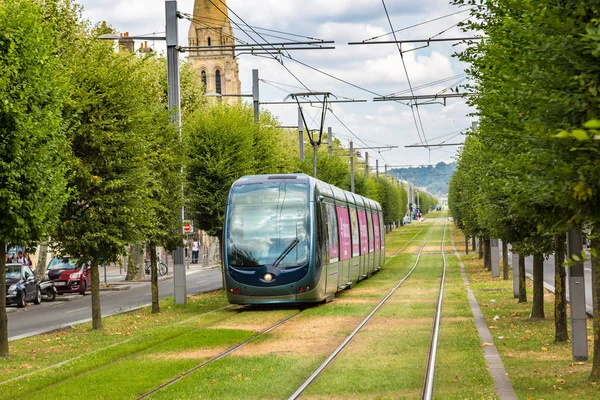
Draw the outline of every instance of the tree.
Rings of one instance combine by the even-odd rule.
[[[64,154],[68,153],[68,144],[61,123],[61,112],[66,89],[65,71],[55,55],[55,30],[51,22],[45,18],[45,10],[39,2],[31,0],[5,0],[0,8],[0,72],[0,157],[0,289],[0,357],[9,356],[6,305],[6,261],[5,254],[7,242],[29,245],[45,237],[48,227],[56,221],[59,211],[66,199],[65,159]]]
[[[71,65],[72,81],[68,117],[71,151],[69,185],[72,189],[69,200],[61,212],[61,222],[56,231],[57,249],[91,264],[92,280],[92,319],[93,329],[102,329],[98,264],[113,262],[123,253],[126,245],[140,240],[144,221],[148,216],[146,205],[148,194],[147,184],[150,176],[145,156],[148,150],[144,137],[154,121],[148,110],[148,97],[140,61],[130,54],[116,53],[109,44],[94,40],[91,35],[81,42],[77,56]]]

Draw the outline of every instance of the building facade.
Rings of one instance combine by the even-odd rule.
[[[193,19],[189,32],[189,46],[201,46],[205,49],[190,52],[188,59],[191,66],[198,71],[207,93],[215,93],[225,95],[239,95],[241,91],[241,83],[239,79],[239,67],[233,49],[220,47],[226,45],[235,45],[234,34],[228,16],[228,11],[225,5],[226,1],[195,0]],[[223,101],[234,103],[240,100],[236,97],[224,97]]]

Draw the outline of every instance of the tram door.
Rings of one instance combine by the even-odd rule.
[[[325,203],[327,224],[327,245],[328,253],[326,293],[329,295],[337,293],[339,274],[339,250],[338,227],[335,207],[333,204]]]

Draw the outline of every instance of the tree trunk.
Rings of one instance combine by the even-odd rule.
[[[484,267],[489,271],[491,271],[492,267],[491,258],[491,239],[484,239]]]
[[[469,236],[465,234],[465,250],[467,256],[469,253]]]
[[[0,280],[0,357],[4,358],[9,356],[8,335],[8,325],[6,307],[6,246],[5,242],[0,242],[0,277],[3,277]]]
[[[152,306],[152,313],[156,314],[160,313],[159,299],[158,282],[157,259],[157,255],[156,246],[154,243],[150,243],[149,246],[150,252],[151,274],[151,284]]]
[[[544,293],[543,268],[544,258],[543,254],[535,254],[533,264],[533,304],[532,309],[531,318],[545,318],[544,309]]]
[[[473,234],[471,237],[472,247],[472,251],[475,251],[476,249],[476,238]]]
[[[478,239],[479,241],[479,259],[483,259],[484,257],[484,250],[483,241],[480,236]]]
[[[48,246],[47,242],[44,242],[40,244],[40,250],[39,248],[40,255],[35,269],[35,273],[38,280],[42,281],[44,278],[45,269],[47,264]]]
[[[126,281],[142,281],[146,279],[144,264],[144,250],[142,244],[137,244],[129,247],[127,262],[127,272]]]
[[[100,292],[99,287],[100,283],[99,268],[99,261],[96,257],[92,262],[91,266],[92,280],[92,286],[91,290],[92,296],[91,302],[92,304],[92,330],[103,330],[100,297]]]
[[[591,244],[592,254],[595,253],[596,257],[592,256],[592,286],[593,312],[593,335],[594,339],[593,360],[591,376],[591,379],[597,380],[600,379],[600,239],[598,235],[600,235],[600,229],[594,228]]]
[[[525,256],[520,253],[518,258],[519,278],[519,299],[518,303],[527,303],[527,290],[526,281],[525,260]]]
[[[502,253],[503,273],[503,277],[504,281],[509,279],[509,275],[508,254],[508,245],[509,244],[504,241],[502,241]]]
[[[569,339],[567,327],[566,296],[566,271],[564,266],[566,245],[565,244],[565,234],[556,236],[555,247],[555,307],[554,311],[555,323],[555,342],[565,342]]]

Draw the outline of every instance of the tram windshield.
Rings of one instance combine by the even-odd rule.
[[[308,226],[308,186],[304,184],[282,182],[278,183],[256,184],[239,186],[232,188],[232,195],[227,236],[229,264],[234,267],[252,268],[267,265],[274,265],[280,268],[289,268],[299,266],[308,262],[308,249],[309,243]]]

